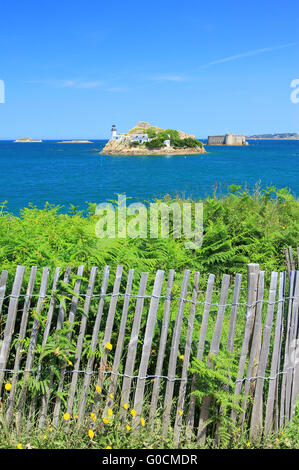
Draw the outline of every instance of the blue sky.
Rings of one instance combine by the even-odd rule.
[[[290,101],[290,82],[299,77],[299,3],[294,1],[275,2],[266,0],[240,2],[236,1],[162,0],[139,1],[63,0],[7,0],[0,3],[0,78],[5,84],[5,103],[0,105],[0,140],[27,137],[47,139],[76,138],[109,138],[112,122],[124,133],[141,119],[159,126],[180,129],[200,137],[229,131],[237,133],[299,132],[299,105]]]

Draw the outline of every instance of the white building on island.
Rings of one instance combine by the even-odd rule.
[[[117,134],[117,129],[115,125],[113,123],[111,131],[112,133],[111,139],[114,140],[121,141],[126,138],[127,139],[128,139],[132,142],[138,142],[142,144],[151,140],[148,136],[147,133],[143,133],[123,134]]]
[[[112,133],[111,140],[120,141],[126,139],[126,141],[135,142],[139,142],[137,143],[143,144],[152,140],[153,139],[149,138],[147,133],[146,132],[142,133],[122,134],[123,133],[117,134],[117,129],[115,125],[113,123],[111,131]],[[170,147],[171,145],[170,135],[168,135],[168,139],[164,140],[164,142],[163,142],[166,147]]]

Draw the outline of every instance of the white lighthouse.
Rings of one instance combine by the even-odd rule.
[[[115,139],[113,140],[117,139],[117,130],[115,125],[113,123],[111,131],[112,133],[112,139]]]

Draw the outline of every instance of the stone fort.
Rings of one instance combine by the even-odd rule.
[[[229,134],[214,136],[208,136],[208,141],[207,145],[248,145],[248,141],[247,143],[244,135],[234,135],[230,133],[227,133]]]

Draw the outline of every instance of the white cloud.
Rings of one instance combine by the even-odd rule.
[[[58,80],[54,79],[56,80],[37,80],[29,81],[29,83],[39,84],[51,86],[57,88],[93,88],[101,86],[103,86],[104,83],[101,81],[85,81],[77,79],[75,79],[69,80],[71,79],[63,80]]]

